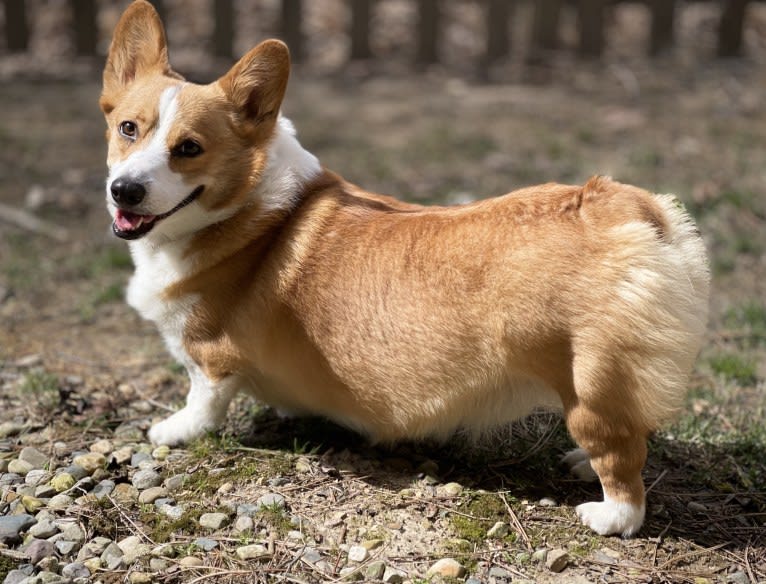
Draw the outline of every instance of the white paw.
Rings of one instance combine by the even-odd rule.
[[[645,505],[637,506],[630,503],[617,502],[607,499],[602,502],[590,502],[579,505],[576,509],[577,514],[581,521],[600,535],[620,534],[624,537],[628,537],[636,533],[643,523],[645,512]]]
[[[148,432],[148,436],[151,442],[156,445],[165,445],[172,446],[188,442],[204,434],[208,431],[216,429],[218,425],[214,419],[203,411],[190,409],[185,407],[168,418],[152,426]]]
[[[598,480],[598,475],[592,467],[590,462],[590,458],[586,450],[578,448],[568,452],[562,459],[562,462],[568,465],[572,474],[582,481],[591,482]]]

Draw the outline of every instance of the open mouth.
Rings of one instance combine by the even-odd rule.
[[[204,191],[204,185],[200,185],[191,192],[191,194],[184,199],[177,205],[167,212],[159,215],[143,215],[135,213],[119,208],[117,208],[112,226],[113,231],[115,235],[123,239],[130,240],[134,240],[139,238],[151,231],[158,222],[172,215],[195,200]]]

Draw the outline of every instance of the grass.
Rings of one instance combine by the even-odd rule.
[[[744,335],[741,340],[746,344],[746,348],[750,348],[761,345],[766,345],[766,305],[760,302],[753,300],[736,307],[729,309],[724,316],[724,324],[728,327],[735,330],[743,331]]]
[[[42,370],[33,370],[24,375],[20,383],[19,388],[20,393],[31,399],[33,403],[44,410],[49,411],[59,405],[61,397],[59,390],[59,380],[57,376]]]
[[[754,360],[734,353],[724,353],[713,356],[709,360],[709,365],[714,374],[722,377],[727,380],[746,386],[755,384],[758,380],[757,373],[756,364]]]

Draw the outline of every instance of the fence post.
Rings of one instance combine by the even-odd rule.
[[[578,5],[578,23],[580,35],[579,49],[581,56],[592,57],[596,57],[602,54],[604,47],[604,38],[605,16],[606,0],[579,0]]]
[[[302,62],[304,58],[304,42],[302,31],[302,12],[303,5],[302,0],[282,0],[281,28],[283,40],[286,42],[290,50],[292,62]]]
[[[97,35],[98,30],[97,23],[97,10],[95,0],[71,0],[71,5],[73,14],[73,18],[76,54],[81,56],[86,55],[95,55],[98,40]]]
[[[651,28],[650,55],[657,55],[673,46],[674,38],[675,0],[652,0],[650,5],[652,13]]]
[[[22,0],[3,0],[5,19],[5,34],[7,42],[8,51],[17,52],[25,51],[28,47],[29,35],[28,23],[26,13],[26,2]]]
[[[741,51],[743,31],[746,8],[748,0],[723,0],[723,4],[721,18],[719,26],[718,51],[718,55],[722,57],[733,56],[739,55]]]
[[[213,46],[214,54],[219,57],[229,58],[233,55],[234,25],[234,11],[233,0],[214,0],[213,5],[214,31],[213,32]]]
[[[371,14],[372,10],[372,0],[349,0],[351,7],[351,39],[350,60],[360,60],[369,59],[372,55],[369,42]]]
[[[440,26],[440,13],[439,0],[418,0],[418,39],[417,60],[419,64],[426,65],[438,62],[438,50]]]
[[[486,62],[491,63],[508,55],[510,49],[509,18],[513,5],[513,0],[488,0],[487,13],[487,35]]]

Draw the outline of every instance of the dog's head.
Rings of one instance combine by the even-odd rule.
[[[189,84],[171,69],[168,61],[165,32],[156,10],[145,0],[136,0],[124,13],[116,28],[103,75],[103,88],[100,104],[107,121],[108,159],[107,202],[116,236],[126,239],[136,239],[149,235],[154,241],[172,240],[226,218],[247,202],[247,198],[259,181],[268,157],[267,147],[274,132],[289,74],[290,62],[287,47],[277,40],[265,41],[246,54],[223,77],[208,85]]]

